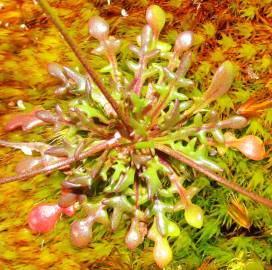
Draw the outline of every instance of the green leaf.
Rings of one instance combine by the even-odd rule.
[[[248,38],[251,36],[254,30],[254,28],[251,23],[238,23],[236,27],[236,28],[243,37]]]
[[[210,168],[211,170],[218,171],[222,171],[222,168],[214,161],[209,157],[208,158],[208,154],[206,146],[202,144],[195,149],[196,147],[197,138],[195,137],[185,145],[181,145],[183,144],[181,142],[177,142],[172,144],[172,148],[175,150],[180,151],[199,164],[206,167]]]
[[[156,44],[156,48],[160,50],[161,52],[166,53],[164,52],[168,52],[170,51],[172,46],[168,43],[160,41],[157,41]]]
[[[210,22],[208,22],[203,25],[204,32],[207,36],[211,38],[215,36],[216,32],[216,27]]]
[[[80,104],[76,104],[74,107],[78,108],[80,111],[84,112],[91,118],[96,117],[103,123],[107,124],[109,122],[107,118],[97,109],[93,107],[92,107],[85,101],[84,101]]]
[[[165,170],[164,166],[160,163],[158,157],[156,156],[155,158],[148,162],[147,167],[147,169],[143,172],[142,176],[146,178],[147,179],[148,189],[148,194],[151,199],[156,193],[157,193],[159,188],[161,187],[161,183],[160,179],[158,175],[158,171],[163,170]]]
[[[263,171],[262,169],[259,169],[255,171],[247,187],[248,188],[251,190],[255,190],[259,185],[260,190],[263,190],[264,185],[265,181]]]
[[[244,43],[246,44],[242,44],[242,46],[239,50],[239,56],[243,58],[248,61],[252,59],[256,54],[257,52],[254,45],[250,43]]]
[[[149,101],[144,98],[140,98],[135,92],[131,92],[131,100],[133,104],[133,112],[138,113],[139,113],[147,106],[148,102]]]
[[[127,173],[124,177],[121,177],[119,181],[116,185],[114,189],[114,191],[119,192],[121,192],[125,190],[131,185],[134,183],[135,168],[131,167],[130,167]]]
[[[229,114],[232,108],[233,110],[234,108],[233,99],[227,94],[226,94],[222,96],[217,99],[217,104],[215,105],[219,112],[222,113],[224,112],[225,113]]]
[[[151,27],[156,37],[157,37],[164,26],[166,18],[164,10],[159,6],[157,5],[152,5],[148,7],[146,13],[146,19],[148,23]]]
[[[111,167],[114,169],[114,172],[112,176],[112,179],[114,182],[118,180],[121,174],[122,173],[126,171],[126,167],[124,161],[120,160],[116,160],[118,161]]]
[[[144,142],[139,142],[135,144],[135,148],[138,149],[154,148],[154,142],[152,141],[142,141]]]
[[[264,136],[267,131],[265,129],[262,124],[262,121],[259,119],[252,119],[250,122],[248,127],[246,133],[247,134],[259,135]]]
[[[223,51],[225,51],[229,49],[237,46],[236,42],[233,40],[231,36],[228,36],[224,34],[222,34],[222,39],[217,42],[222,46]]]
[[[257,8],[253,6],[249,6],[248,8],[241,10],[242,15],[241,16],[251,20],[254,19],[254,18],[256,14]]]
[[[272,59],[270,55],[266,54],[265,54],[260,61],[260,63],[257,67],[257,69],[263,72],[265,72],[269,70],[269,69],[272,65]]]
[[[210,73],[211,65],[208,61],[202,61],[194,75],[196,80],[200,82],[202,82],[202,81],[204,78],[205,77]]]
[[[212,51],[211,57],[212,61],[217,62],[223,62],[225,59],[225,57],[221,48],[217,48],[213,53]]]
[[[112,71],[112,66],[113,65],[109,64],[99,70],[99,72],[104,73],[111,73]]]
[[[133,118],[131,116],[130,121],[130,123],[134,130],[136,134],[140,135],[144,137],[148,136],[147,135],[146,127],[148,127],[148,120],[146,119],[143,121],[139,122]]]
[[[194,33],[194,36],[193,45],[198,46],[200,46],[203,42],[204,44],[205,38],[202,34],[196,33]]]

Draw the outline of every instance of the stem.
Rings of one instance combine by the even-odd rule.
[[[170,81],[169,88],[168,92],[164,98],[160,97],[160,98],[157,105],[151,115],[152,123],[151,121],[150,129],[153,127],[162,110],[164,110],[167,106],[171,100],[176,86],[177,81],[178,83],[179,78],[183,78],[186,74],[190,66],[191,62],[191,53],[189,52],[185,54],[184,54],[180,62],[177,70],[175,74],[175,78],[174,79]],[[173,59],[178,56],[175,54],[173,55]],[[173,71],[170,68],[169,72]]]
[[[7,177],[5,178],[0,178],[0,185],[3,184],[16,181],[22,181],[40,174],[47,174],[56,170],[62,167],[69,165],[74,162],[80,160],[84,159],[92,155],[108,148],[108,147],[112,147],[113,148],[119,146],[119,142],[114,138],[114,139],[109,140],[102,143],[94,146],[88,150],[80,154],[75,158],[75,156],[74,156],[47,166],[41,169],[31,171],[20,175]]]
[[[223,185],[248,197],[253,200],[262,204],[270,208],[272,208],[272,201],[256,194],[247,190],[233,182],[230,182],[226,179],[216,174],[212,171],[198,164],[192,160],[188,158],[183,154],[174,150],[167,146],[166,145],[156,144],[155,147],[158,150],[182,162],[191,167],[204,174],[210,178]]]
[[[145,68],[146,63],[145,59],[145,55],[143,54],[140,58],[140,66],[138,71],[135,77],[135,83],[133,87],[133,90],[139,97],[140,95],[143,82],[143,72]]]
[[[135,206],[137,210],[139,207],[139,184],[137,180],[136,180],[134,185],[135,191]]]
[[[175,69],[175,63],[176,65],[175,61],[178,59],[179,55],[178,56],[177,52],[174,52],[170,59],[169,58],[169,62],[167,68],[169,71],[173,71],[174,67]]]
[[[56,13],[50,6],[47,1],[48,0],[37,0],[37,1],[43,10],[51,20],[52,22],[59,31],[74,53],[91,78],[103,94],[111,105],[120,119],[123,123],[125,127],[129,130],[128,123],[127,119],[126,118],[118,104],[111,95],[106,88],[95,72],[95,71],[90,68],[82,53],[82,52],[72,37],[70,36],[61,20],[59,18]]]
[[[123,88],[122,84],[121,83],[121,79],[119,73],[120,75],[118,68],[116,57],[114,53],[110,52],[108,52],[107,56],[108,60],[110,63],[112,67],[112,72],[113,80],[115,84],[117,91],[122,92]]]
[[[172,168],[170,164],[164,159],[161,157],[160,156],[160,161],[167,167],[170,172],[169,176],[168,176],[171,182],[176,188],[179,194],[180,198],[182,202],[185,207],[185,208],[189,206],[190,202],[187,197],[187,193],[185,189],[180,182],[180,180],[178,176]]]
[[[174,82],[172,82],[169,87],[169,89],[167,95],[164,97],[159,99],[157,104],[156,105],[154,109],[151,113],[150,118],[151,116],[151,123],[149,127],[150,130],[156,123],[157,121],[157,119],[163,109],[165,109],[165,105],[167,105],[168,104],[173,93],[174,87],[175,86]]]
[[[186,191],[185,189],[181,184],[178,177],[173,170],[172,173],[169,178],[170,178],[171,181],[175,186],[176,187],[179,194],[181,200],[185,207],[185,208],[189,206],[190,202],[189,200],[188,202]]]

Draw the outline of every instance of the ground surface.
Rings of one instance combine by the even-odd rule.
[[[94,44],[87,31],[87,21],[93,14],[100,14],[110,22],[112,34],[122,38],[126,37],[123,47],[138,34],[144,23],[145,9],[150,3],[159,3],[167,12],[167,24],[162,33],[162,39],[173,42],[178,32],[184,30],[193,30],[196,34],[194,49],[194,63],[189,75],[198,83],[200,90],[208,86],[212,74],[221,62],[228,59],[234,62],[237,68],[236,80],[229,94],[219,99],[216,106],[222,115],[227,115],[252,94],[257,93],[256,104],[272,97],[272,4],[272,0],[210,1],[181,1],[177,0],[163,1],[99,1],[77,0],[57,1],[49,1],[58,11],[61,18],[84,52],[91,65],[96,68],[103,65],[102,61],[90,54]],[[44,200],[53,202],[58,196],[59,184],[63,176],[58,172],[49,177],[39,176],[29,181],[9,184],[0,186],[0,269],[18,270],[53,269],[157,269],[153,262],[149,243],[134,253],[129,252],[123,243],[124,230],[112,235],[100,228],[96,228],[93,241],[89,248],[80,250],[72,247],[69,240],[69,225],[73,219],[63,218],[54,232],[44,235],[32,235],[27,226],[27,215],[33,205]],[[35,106],[42,105],[47,109],[57,103],[52,94],[57,82],[47,74],[47,63],[56,62],[73,67],[80,65],[57,31],[35,3],[29,0],[0,0],[0,127],[17,111],[16,102],[22,100]],[[175,259],[168,269],[246,269],[247,262],[258,261],[268,269],[272,258],[272,214],[270,210],[249,201],[245,202],[252,225],[249,230],[243,228],[228,216],[227,210],[230,205],[230,191],[212,184],[199,195],[198,201],[205,210],[206,218],[204,227],[199,231],[184,227],[181,237],[173,243]],[[272,157],[260,162],[249,162],[233,151],[224,156],[224,165],[230,169],[226,171],[227,178],[272,199]],[[266,142],[268,150],[271,145],[272,110],[268,109],[259,116],[252,119],[250,124],[244,132],[258,135]],[[0,177],[13,173],[16,162],[22,158],[21,153],[8,149],[0,148]],[[19,131],[6,135],[1,127],[0,132],[1,138],[17,141],[41,140],[50,137],[50,130],[39,128],[32,133],[26,134]],[[123,49],[119,57],[124,65],[127,51]],[[122,8],[128,13],[127,18],[121,15]]]

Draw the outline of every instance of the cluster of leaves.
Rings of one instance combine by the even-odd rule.
[[[233,73],[233,65],[228,61],[224,63],[216,74],[210,87],[202,97],[197,89],[192,87],[192,82],[184,77],[190,61],[190,54],[187,47],[180,52],[174,46],[174,53],[170,53],[169,45],[157,40],[158,25],[148,22],[155,35],[150,38],[152,42],[145,51],[143,40],[148,38],[147,28],[138,41],[139,49],[134,46],[129,47],[140,59],[138,63],[133,60],[127,62],[127,68],[121,72],[116,67],[114,50],[118,48],[118,40],[92,32],[92,24],[105,22],[96,16],[90,24],[90,33],[100,41],[100,47],[93,52],[106,55],[110,65],[99,71],[103,73],[111,73],[111,78],[106,81],[106,85],[112,88],[111,94],[129,116],[129,128],[121,128],[122,122],[117,119],[115,110],[88,76],[83,76],[67,67],[51,64],[48,71],[64,83],[56,91],[57,95],[69,95],[73,101],[68,101],[65,108],[57,106],[55,112],[44,111],[40,109],[29,114],[18,116],[6,126],[7,131],[21,126],[25,130],[32,129],[32,125],[48,123],[54,125],[59,135],[55,145],[35,143],[25,144],[14,144],[2,141],[3,145],[18,148],[29,154],[36,152],[41,154],[24,160],[17,166],[17,172],[21,174],[38,169],[43,169],[62,161],[72,158],[74,162],[84,158],[83,164],[69,167],[65,165],[59,167],[68,175],[62,185],[62,195],[56,205],[41,205],[33,209],[30,216],[30,227],[39,232],[51,230],[61,213],[71,214],[80,204],[87,216],[79,222],[75,221],[72,226],[72,241],[79,246],[86,245],[90,240],[92,227],[95,222],[100,222],[115,231],[123,212],[125,220],[131,219],[131,226],[126,238],[128,247],[134,248],[135,243],[141,242],[149,227],[148,236],[155,243],[154,256],[160,267],[172,257],[167,239],[172,242],[176,236],[181,237],[178,227],[173,224],[170,213],[185,209],[190,213],[191,199],[203,186],[204,179],[197,177],[191,185],[191,179],[195,178],[195,172],[186,173],[184,165],[162,155],[164,148],[157,148],[157,144],[168,145],[204,166],[216,171],[222,171],[218,161],[213,155],[217,152],[224,151],[228,147],[239,149],[248,157],[258,160],[263,158],[265,154],[262,142],[254,136],[247,136],[237,139],[231,134],[222,132],[230,128],[242,128],[248,123],[244,116],[234,116],[221,120],[214,111],[202,109],[217,98],[215,91],[220,95],[227,91],[232,81]],[[184,216],[188,223],[198,228],[202,225],[202,211],[194,204],[191,213],[201,217],[197,221],[185,212]],[[102,156],[93,158],[80,156],[100,142],[105,146]],[[49,208],[52,213],[52,220],[39,214]],[[156,253],[164,249],[168,255],[166,261],[159,261],[164,257]],[[248,152],[247,143],[257,146],[255,153]],[[220,75],[230,81],[222,88],[222,77],[220,82]],[[149,63],[147,53],[154,57]],[[175,128],[181,122],[180,129]],[[132,90],[127,94],[124,90]],[[186,38],[179,36],[181,41]],[[177,77],[183,79],[178,82]],[[118,148],[112,151],[113,146]]]

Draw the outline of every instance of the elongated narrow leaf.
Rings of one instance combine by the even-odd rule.
[[[206,105],[207,104],[211,102],[219,97],[223,95],[229,90],[234,78],[234,68],[233,64],[229,61],[225,61],[217,70],[213,78],[210,86],[206,92],[204,94],[203,99]]]

